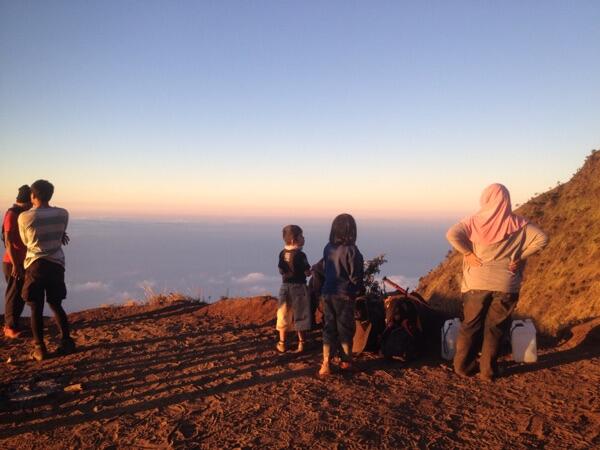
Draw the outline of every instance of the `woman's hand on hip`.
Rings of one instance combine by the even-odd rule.
[[[465,255],[464,254],[464,259],[470,267],[480,267],[484,264],[482,264],[482,260],[473,253],[469,253]]]
[[[518,272],[521,268],[521,266],[522,260],[518,259],[510,261],[508,268],[510,272],[514,273]]]

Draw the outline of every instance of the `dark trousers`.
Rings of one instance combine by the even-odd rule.
[[[338,342],[342,344],[349,344],[351,349],[356,326],[354,314],[355,312],[355,299],[347,295],[328,294],[323,296],[324,313],[323,336],[323,343],[326,344],[334,345]]]
[[[511,315],[515,308],[518,300],[518,293],[508,293],[480,290],[472,290],[463,294],[463,306],[464,318],[458,336],[454,361],[455,372],[470,373],[476,369],[476,357],[481,347],[481,356],[479,360],[480,373],[487,375],[497,375],[497,361],[501,338],[508,330]]]
[[[26,270],[22,294],[24,299],[31,308],[31,323],[33,338],[36,345],[43,345],[43,319],[44,299],[46,299],[54,314],[54,318],[61,334],[61,339],[65,340],[70,338],[69,326],[67,316],[62,306],[62,301],[66,296],[66,287],[64,281],[64,268],[59,264],[42,259],[38,259],[31,264]]]
[[[3,262],[3,271],[7,285],[5,293],[5,326],[14,329],[18,328],[19,319],[24,309],[25,304],[21,296],[21,292],[24,282],[24,278],[19,279],[11,275],[13,267],[11,263]]]

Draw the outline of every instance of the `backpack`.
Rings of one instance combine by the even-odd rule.
[[[323,309],[321,303],[321,291],[324,280],[324,261],[321,259],[311,267],[311,276],[307,284],[311,307],[311,313],[313,328],[314,330],[316,327],[317,319],[323,322]],[[319,314],[316,314],[318,310]]]
[[[424,345],[424,338],[419,311],[416,299],[412,299],[411,295],[405,296],[392,296],[385,299],[385,305],[386,317],[385,321],[386,327],[381,337],[380,350],[383,356],[387,359],[398,357],[405,361],[410,361],[415,359],[421,355]]]
[[[380,298],[374,297],[365,296],[356,298],[355,315],[356,329],[353,341],[353,353],[359,354],[364,351],[377,352],[381,335],[385,328],[385,312],[383,302]]]
[[[7,210],[4,216],[5,219],[7,214],[10,212],[16,213],[18,217],[18,215],[22,212],[26,210],[25,209],[18,206],[13,206]],[[5,236],[4,221],[3,219],[1,238],[5,248],[6,248]]]

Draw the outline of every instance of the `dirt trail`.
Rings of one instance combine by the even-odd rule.
[[[600,345],[595,331],[587,340],[577,331],[578,344],[542,350],[537,364],[519,365],[504,362],[505,376],[492,384],[456,377],[445,363],[433,356],[412,364],[385,363],[372,354],[360,358],[361,372],[352,376],[336,375],[326,382],[314,377],[320,360],[320,332],[314,332],[308,351],[301,356],[276,354],[271,302],[259,298],[209,306],[187,301],[164,306],[139,306],[85,311],[71,315],[78,353],[37,363],[22,360],[28,349],[26,340],[3,341],[0,350],[2,361],[12,356],[14,363],[1,363],[0,448],[61,448],[371,448],[598,448],[600,444]],[[35,399],[14,401],[18,388],[39,386],[45,383],[55,387],[49,395]],[[64,392],[63,387],[82,383],[82,391]],[[54,333],[53,324],[46,333]]]

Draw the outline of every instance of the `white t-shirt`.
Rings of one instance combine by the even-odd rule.
[[[18,218],[19,232],[21,238],[27,249],[24,267],[27,268],[37,259],[45,259],[58,264],[65,266],[65,259],[62,247],[62,239],[67,227],[68,221],[68,213],[66,209],[55,207],[46,207],[44,208],[33,208],[20,214]]]

